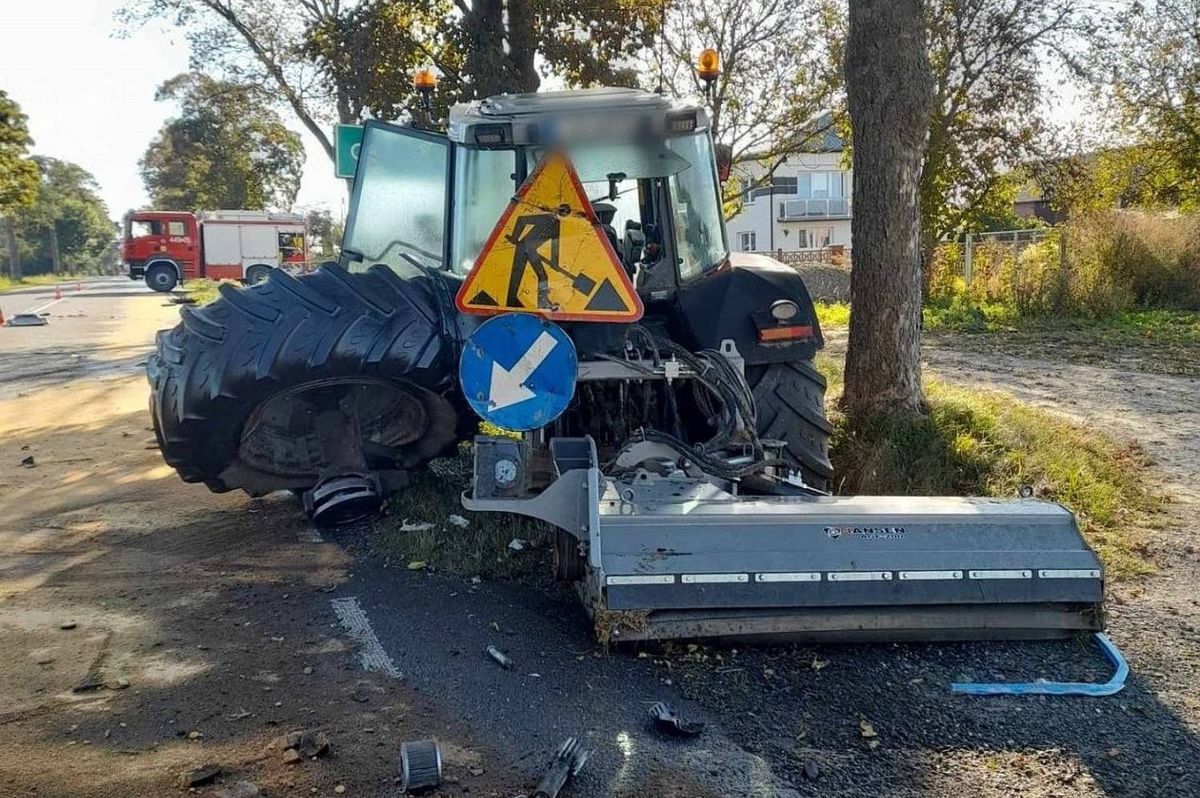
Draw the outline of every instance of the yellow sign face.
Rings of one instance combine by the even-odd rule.
[[[555,320],[576,321],[631,322],[643,316],[643,305],[592,207],[569,160],[563,154],[549,153],[538,165],[503,212],[457,295],[456,306],[464,313],[488,315],[514,311],[536,313]]]

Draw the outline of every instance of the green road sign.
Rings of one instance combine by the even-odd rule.
[[[335,171],[336,177],[352,179],[355,175],[364,128],[360,125],[339,124],[335,128],[334,134],[336,159]]]

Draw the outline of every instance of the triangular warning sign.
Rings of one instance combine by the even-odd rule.
[[[643,306],[592,207],[568,158],[560,153],[550,153],[541,161],[506,208],[481,251],[457,295],[456,304],[461,312],[487,315],[508,312],[531,312],[556,320],[577,321],[630,322],[641,319]]]

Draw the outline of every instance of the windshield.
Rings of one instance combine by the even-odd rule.
[[[706,132],[653,142],[579,145],[568,149],[568,155],[617,255],[632,272],[638,262],[650,264],[662,256],[662,237],[669,231],[654,202],[652,186],[666,183],[682,279],[706,270],[725,260],[727,250],[711,144]],[[506,149],[491,150],[457,147],[454,158],[451,218],[450,269],[460,274],[468,273],[517,189],[519,151]],[[410,153],[402,162],[405,168],[390,167],[396,174],[391,180],[414,180],[414,172],[429,170],[424,179],[431,181],[444,162],[430,152],[424,165]],[[389,216],[388,235],[372,235],[371,256],[396,238],[395,225]],[[546,152],[542,147],[525,150],[527,172],[533,170]],[[401,239],[407,243],[426,238],[429,251],[440,235],[423,236],[414,231]],[[429,191],[421,192],[421,203],[434,199],[428,210],[441,206],[441,197]],[[400,251],[420,259],[421,253],[405,245]],[[441,234],[440,226],[430,225],[421,232]],[[364,166],[359,164],[359,184],[376,182],[363,179]],[[404,145],[411,149],[416,142],[408,141]]]

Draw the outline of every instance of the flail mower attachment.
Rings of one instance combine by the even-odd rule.
[[[828,640],[930,640],[1055,638],[1103,628],[1103,571],[1099,560],[1083,541],[1072,514],[1059,504],[1038,500],[937,497],[744,496],[709,475],[643,468],[614,477],[602,473],[591,438],[558,438],[549,440],[551,480],[536,496],[523,489],[540,466],[528,442],[502,438],[476,438],[474,492],[463,500],[470,510],[512,512],[545,520],[560,529],[559,574],[574,576],[601,638],[619,642],[689,638]]]

